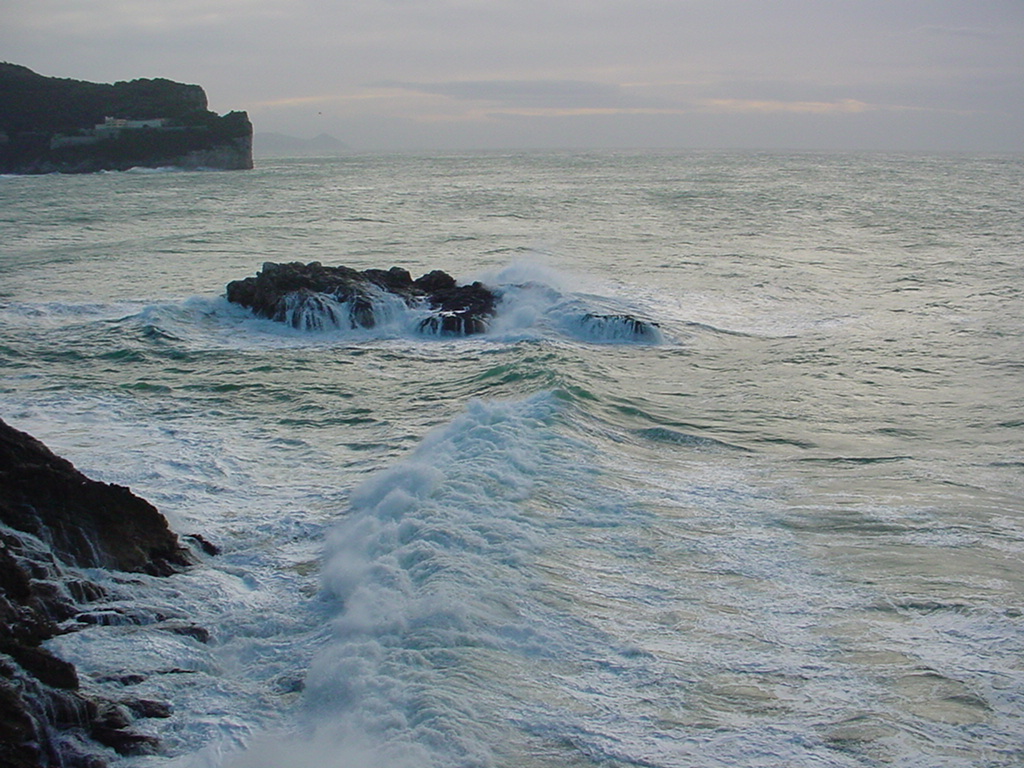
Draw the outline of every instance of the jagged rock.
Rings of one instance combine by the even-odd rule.
[[[90,729],[90,735],[98,742],[113,749],[121,755],[130,756],[155,754],[159,747],[159,741],[153,736],[137,733],[125,728],[112,727],[97,725]]]
[[[84,625],[109,626],[138,625],[152,623],[139,616],[128,613],[118,608],[102,608],[100,609],[81,612],[75,615],[76,621]]]
[[[168,575],[191,563],[186,549],[181,546],[162,515],[148,502],[136,496],[127,487],[90,480],[68,461],[55,455],[40,441],[0,421],[0,522],[15,530],[30,534],[48,545],[54,554],[67,564],[80,567],[100,567],[162,575]]]
[[[210,632],[205,628],[188,622],[171,620],[163,622],[158,625],[159,629],[178,635],[192,638],[201,643],[208,643],[210,640]]]
[[[96,678],[96,682],[101,683],[116,683],[125,687],[142,684],[147,679],[147,675],[139,673],[127,673],[116,675],[107,675]]]
[[[655,340],[661,337],[658,323],[640,319],[632,315],[624,314],[602,314],[586,313],[581,320],[581,325],[592,332],[596,332],[606,336],[622,336],[627,338],[643,340]]]
[[[98,705],[96,713],[91,721],[94,727],[117,729],[122,729],[128,727],[132,722],[133,718],[131,712],[123,705],[119,703],[110,701],[105,701]]]
[[[330,328],[373,328],[377,322],[376,307],[384,304],[388,296],[400,298],[407,306],[428,308],[432,313],[419,324],[422,331],[450,335],[466,335],[484,332],[495,312],[498,297],[495,292],[478,282],[461,286],[449,275],[437,269],[415,280],[403,268],[356,270],[345,266],[325,267],[319,262],[282,264],[267,262],[256,276],[230,282],[225,290],[228,300],[250,309],[259,316],[287,323],[297,328],[311,330]]]
[[[196,544],[201,550],[204,553],[211,556],[216,556],[221,554],[221,548],[208,540],[201,534],[192,533],[190,534],[185,534],[184,538]]]
[[[3,677],[4,668],[0,665],[0,764],[13,768],[37,768],[43,764],[44,753],[36,739],[36,724],[24,707],[21,693],[16,686]]]
[[[171,716],[173,712],[172,708],[169,703],[145,699],[127,698],[129,699],[122,699],[120,703],[129,709],[134,716],[140,718],[167,718]]]
[[[16,767],[54,765],[79,768],[102,768],[104,761],[79,741],[82,732],[123,754],[148,754],[156,749],[155,739],[129,730],[131,708],[81,694],[75,666],[53,655],[41,643],[62,631],[60,623],[77,616],[105,617],[104,610],[81,610],[80,606],[107,597],[107,590],[70,569],[102,567],[161,576],[172,574],[193,562],[157,509],[125,487],[92,481],[37,440],[0,420],[0,724],[0,765]],[[132,617],[117,616],[122,623]]]
[[[77,690],[80,684],[74,665],[55,656],[44,648],[22,643],[0,641],[0,653],[6,653],[26,672],[49,687],[71,690]]]

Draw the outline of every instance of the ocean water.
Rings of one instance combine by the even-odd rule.
[[[174,715],[136,723],[163,743],[160,755],[108,758],[116,768],[445,768],[1021,766],[1024,752],[1024,157],[624,152],[382,156],[265,161],[249,173],[145,171],[92,175],[0,178],[0,418],[37,436],[94,478],[127,485],[159,507],[179,534],[199,533],[224,551],[169,579],[97,572],[123,621],[61,636],[50,646],[77,664],[86,690],[169,701]],[[361,268],[403,266],[415,276],[437,268],[502,289],[502,306],[487,335],[459,339],[416,334],[413,313],[391,307],[374,330],[301,331],[254,317],[222,298],[226,282],[255,274],[265,261],[318,261]],[[658,324],[658,332],[637,340],[588,314],[629,314]],[[208,629],[209,642],[168,629],[185,621]]]

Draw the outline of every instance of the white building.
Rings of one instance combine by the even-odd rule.
[[[99,132],[128,129],[157,128],[164,128],[168,122],[168,118],[156,118],[144,120],[131,120],[123,118],[116,118],[107,116],[103,123],[95,125],[95,131]]]

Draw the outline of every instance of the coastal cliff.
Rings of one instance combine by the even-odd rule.
[[[98,744],[122,754],[148,754],[160,748],[155,739],[131,728],[135,718],[167,716],[168,704],[120,695],[110,698],[85,691],[75,666],[46,649],[47,639],[98,623],[131,622],[131,617],[120,617],[109,605],[119,597],[92,579],[90,569],[98,568],[167,577],[195,562],[156,508],[124,487],[92,480],[38,441],[0,420],[0,765],[15,768],[62,766],[66,768],[100,768],[107,763]],[[130,589],[130,580],[123,580],[123,589]]]
[[[236,170],[252,168],[252,125],[245,112],[231,112],[221,117],[208,109],[207,97],[201,86],[178,83],[164,79],[143,79],[106,84],[42,76],[24,66],[0,62],[0,174],[76,173],[167,166]]]

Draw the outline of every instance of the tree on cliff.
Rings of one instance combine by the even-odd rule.
[[[180,118],[192,112],[208,110],[206,94],[200,86],[183,84],[164,79],[139,79],[111,84],[103,84],[39,75],[26,67],[9,63],[0,63],[0,129],[9,134],[30,131],[51,133],[90,127],[102,122],[107,115],[140,120],[163,117]]]

